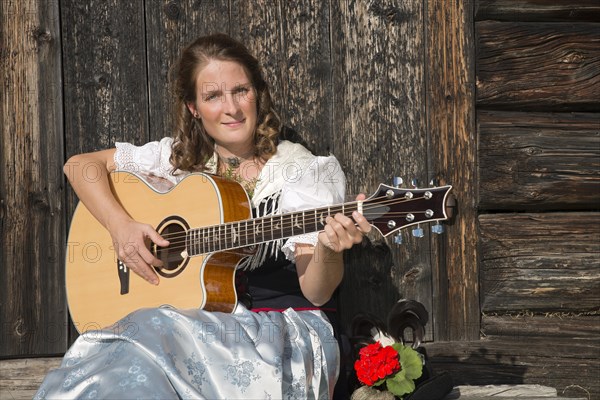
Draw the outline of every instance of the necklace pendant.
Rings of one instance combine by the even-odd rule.
[[[226,163],[231,167],[234,168],[238,168],[240,165],[240,159],[236,157],[230,157],[226,159]]]

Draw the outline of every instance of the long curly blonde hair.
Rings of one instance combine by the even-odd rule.
[[[215,34],[198,38],[185,48],[176,66],[176,76],[174,81],[175,111],[176,116],[174,132],[174,138],[170,160],[175,169],[186,171],[203,171],[207,170],[206,164],[212,157],[214,153],[214,140],[209,136],[200,120],[193,117],[186,104],[196,102],[196,76],[211,60],[232,61],[242,65],[248,75],[257,95],[257,126],[254,133],[254,156],[264,161],[268,160],[275,153],[281,126],[280,120],[273,108],[271,97],[268,86],[262,75],[261,69],[257,59],[252,55],[243,44],[224,34]]]

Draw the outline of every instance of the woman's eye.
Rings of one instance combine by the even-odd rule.
[[[250,91],[250,89],[246,87],[240,87],[236,89],[235,89],[233,93],[234,96],[239,99],[241,98],[245,98],[245,97]]]
[[[204,96],[204,101],[212,101],[216,99],[217,97],[217,95],[215,94],[211,94]]]

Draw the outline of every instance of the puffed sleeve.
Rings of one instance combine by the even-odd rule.
[[[343,203],[345,196],[345,189],[346,183],[345,176],[337,159],[333,156],[327,157],[315,157],[315,160],[296,177],[292,177],[285,182],[282,189],[280,209],[282,213],[298,211]],[[316,245],[319,233],[315,232],[292,237],[281,247],[288,260],[295,261],[295,248],[297,243]]]
[[[172,138],[167,137],[158,141],[150,142],[140,146],[136,146],[132,144],[123,142],[118,142],[115,144],[116,148],[114,159],[116,169],[126,171],[150,174],[163,178],[175,183],[182,178],[172,174],[173,167],[169,160],[171,153]]]

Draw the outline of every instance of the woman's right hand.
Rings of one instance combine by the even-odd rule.
[[[159,280],[153,266],[162,267],[163,263],[153,255],[149,249],[151,241],[160,246],[168,246],[169,242],[160,236],[152,226],[132,220],[115,198],[111,191],[108,176],[116,168],[114,161],[115,149],[110,149],[71,156],[64,167],[64,172],[79,198],[96,219],[108,230],[111,235],[116,255],[126,266],[144,279],[153,284],[158,284]],[[92,176],[88,176],[89,171],[96,172]]]
[[[159,281],[158,275],[153,267],[163,267],[163,262],[154,256],[150,249],[151,242],[162,247],[168,246],[169,242],[163,238],[155,231],[151,225],[138,222],[131,219],[125,219],[117,221],[111,221],[109,229],[117,257],[131,270],[152,284],[158,285]]]

